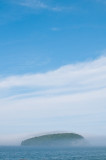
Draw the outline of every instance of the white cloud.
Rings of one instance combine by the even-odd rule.
[[[19,75],[0,79],[0,93],[8,92],[8,98],[4,98],[0,99],[0,125],[2,129],[1,131],[1,135],[15,135],[16,133],[20,135],[23,134],[50,131],[61,130],[65,130],[79,133],[89,135],[89,134],[106,135],[106,128],[105,126],[106,120],[105,116],[106,110],[106,57],[101,57],[101,58],[88,62],[78,63],[64,66],[56,70],[45,73],[40,74],[24,75],[19,76]],[[21,88],[27,89],[26,88],[32,89],[26,93],[26,90],[21,94]],[[11,93],[11,98],[9,90]]]
[[[33,8],[44,8],[42,9],[48,8],[48,6],[39,0],[22,0],[18,2],[19,4],[19,5]]]
[[[55,12],[68,11],[72,10],[74,8],[70,6],[67,7],[54,5],[55,6],[53,6],[49,4],[44,1],[40,0],[19,0],[17,3],[17,4],[22,6],[31,8],[36,9],[45,9],[50,10]]]
[[[17,87],[31,87],[36,89],[37,88],[41,88],[40,90],[43,88],[51,88],[52,90],[52,87],[58,89],[56,88],[63,89],[70,89],[70,91],[78,91],[87,90],[85,91],[92,89],[94,90],[95,89],[106,87],[106,57],[102,57],[98,59],[93,61],[75,64],[71,65],[67,65],[60,68],[56,70],[47,72],[48,73],[23,75],[11,76],[3,79],[2,77],[0,80],[0,88],[3,89]]]

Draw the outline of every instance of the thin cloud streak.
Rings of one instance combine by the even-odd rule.
[[[0,81],[0,88],[3,89],[10,89],[16,87],[31,87],[36,89],[36,88],[40,89],[44,88],[48,88],[48,87],[52,89],[52,87],[59,88],[59,89],[66,88],[70,88],[71,91],[78,90],[88,89],[96,89],[106,87],[106,57],[102,57],[98,59],[90,62],[78,63],[79,64],[67,65],[62,67],[56,70],[47,72],[48,73],[36,74],[32,74],[19,76],[19,75],[7,77],[8,78],[1,78]]]
[[[49,4],[42,2],[44,1],[38,0],[21,0],[15,3],[19,4],[18,5],[31,8],[34,9],[45,9],[50,10],[55,12],[68,11],[74,10],[73,9],[73,7],[71,6],[63,7],[65,6],[56,6],[58,5],[53,6]]]
[[[48,6],[39,0],[22,0],[24,1],[20,1],[18,4],[22,6],[34,8],[40,8],[44,9],[48,8]]]

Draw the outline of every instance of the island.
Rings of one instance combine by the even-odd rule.
[[[72,133],[59,133],[55,134],[50,134],[39,136],[33,138],[27,139],[23,141],[22,140],[21,146],[28,146],[43,147],[66,147],[77,146],[81,146],[85,144],[85,138],[82,136],[78,134]]]

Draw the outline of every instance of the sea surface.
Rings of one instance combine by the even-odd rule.
[[[50,148],[43,149],[39,149],[32,147],[0,147],[0,160],[106,160],[106,147],[94,147],[78,148],[58,149],[48,149]]]

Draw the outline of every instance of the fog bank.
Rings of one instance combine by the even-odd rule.
[[[89,146],[106,146],[106,136],[91,136],[93,137],[88,137],[86,138],[88,142]]]

